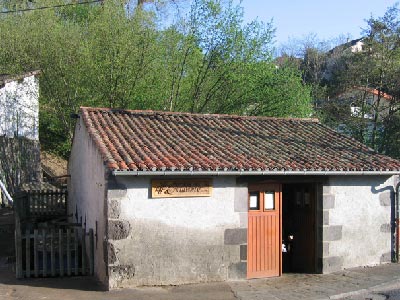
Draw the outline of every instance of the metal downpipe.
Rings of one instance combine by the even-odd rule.
[[[396,254],[396,262],[399,263],[399,257],[400,259],[399,252],[399,248],[400,238],[399,233],[400,235],[400,231],[399,224],[400,226],[399,219],[399,200],[400,194],[399,196],[400,190],[400,181],[399,181],[396,186],[395,191],[395,215],[396,233],[396,250],[395,248]]]

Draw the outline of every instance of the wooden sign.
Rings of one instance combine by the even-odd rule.
[[[182,197],[208,197],[212,195],[212,179],[173,179],[169,180],[152,180],[152,198],[159,198]]]

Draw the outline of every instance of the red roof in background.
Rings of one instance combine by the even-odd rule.
[[[83,107],[80,112],[85,125],[109,169],[117,171],[209,171],[322,171],[400,171],[400,161],[375,153],[369,148],[349,137],[340,134],[324,126],[314,119],[292,119],[220,115],[208,115],[147,111],[133,111]]]
[[[393,98],[394,97],[390,95],[383,92],[379,92],[379,91],[380,90],[371,88],[363,87],[356,87],[354,88],[361,91],[365,91],[376,96],[379,96],[379,93],[381,93],[381,97],[384,99],[388,100],[392,100]]]

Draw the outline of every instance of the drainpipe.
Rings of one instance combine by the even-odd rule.
[[[400,259],[399,252],[399,248],[400,238],[399,233],[400,235],[400,231],[399,224],[400,226],[399,219],[399,208],[400,194],[399,196],[400,190],[400,181],[399,181],[396,186],[395,191],[395,215],[396,233],[396,262],[399,263],[399,257]]]

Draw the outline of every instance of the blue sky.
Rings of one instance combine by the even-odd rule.
[[[337,38],[340,34],[349,35],[354,39],[360,37],[361,28],[366,24],[364,20],[370,17],[372,12],[373,17],[382,17],[387,8],[394,5],[397,1],[389,0],[332,0],[328,1],[322,0],[276,0],[272,1],[260,0],[243,0],[242,5],[245,11],[245,21],[250,21],[256,18],[266,22],[273,19],[273,23],[276,28],[276,45],[287,42],[289,37],[296,38],[300,38],[314,32],[321,39],[326,39]]]

